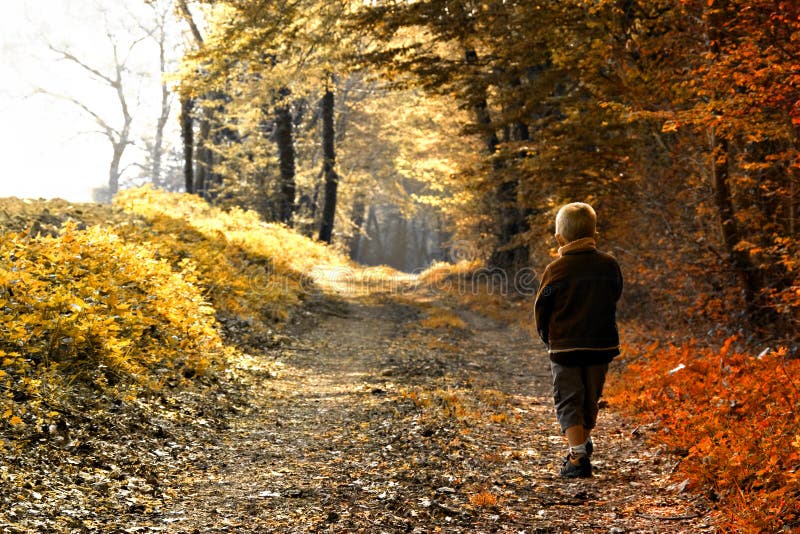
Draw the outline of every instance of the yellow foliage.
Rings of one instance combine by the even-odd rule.
[[[498,285],[483,262],[479,260],[463,260],[456,263],[436,262],[419,275],[419,280],[434,291],[452,296],[460,303],[482,314],[504,322],[517,323],[535,336],[532,322],[528,320],[533,299],[532,295],[520,297],[507,288]]]
[[[147,244],[126,243],[107,229],[93,226],[82,232],[69,224],[59,236],[32,238],[22,235],[6,234],[0,243],[0,283],[4,296],[0,314],[0,344],[4,368],[0,380],[6,388],[23,388],[32,396],[37,396],[45,371],[62,368],[69,372],[90,364],[106,370],[105,375],[130,377],[143,384],[152,381],[152,371],[158,368],[185,369],[184,373],[203,374],[210,360],[222,352],[222,343],[216,331],[213,310],[206,302],[198,288],[196,275],[188,268],[175,272],[167,262],[157,258],[156,250]]]
[[[459,280],[470,278],[475,271],[482,267],[482,263],[478,260],[461,260],[456,263],[440,262],[434,262],[420,274],[420,280],[427,284],[446,291],[460,288]]]
[[[174,266],[182,268],[189,262],[203,283],[206,296],[219,314],[236,318],[247,323],[254,337],[267,328],[261,321],[282,321],[288,317],[287,310],[298,302],[312,286],[311,273],[319,266],[349,268],[349,261],[322,244],[304,237],[280,224],[261,222],[256,213],[236,208],[226,211],[213,207],[195,195],[167,193],[148,187],[123,191],[114,199],[115,206],[143,218],[150,223],[149,227],[127,226],[128,238],[152,241],[161,256],[167,258]]]
[[[429,316],[421,321],[421,325],[425,328],[431,329],[444,328],[463,330],[467,329],[467,325],[465,321],[450,311],[443,308],[436,308],[430,312]]]
[[[127,219],[115,217],[111,226],[92,226],[84,230],[68,223],[58,235],[33,237],[27,233],[5,232],[0,238],[0,406],[5,414],[0,424],[22,424],[21,414],[30,412],[35,419],[50,417],[39,399],[56,395],[77,378],[91,386],[129,400],[139,388],[158,388],[163,380],[204,375],[210,366],[225,365],[233,352],[221,339],[219,319],[234,319],[247,325],[243,330],[255,334],[269,331],[268,323],[287,319],[289,310],[312,286],[311,271],[320,265],[349,267],[349,262],[325,246],[301,236],[281,225],[262,223],[254,213],[238,210],[222,211],[193,196],[144,188],[122,192],[115,200],[116,206],[132,215]]]

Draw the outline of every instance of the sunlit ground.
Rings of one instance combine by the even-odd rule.
[[[312,269],[311,276],[315,283],[323,290],[345,296],[361,296],[384,293],[402,293],[412,290],[419,285],[419,274],[400,272],[387,267],[378,267],[356,268],[336,266],[320,266]]]

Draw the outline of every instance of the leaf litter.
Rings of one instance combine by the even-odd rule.
[[[374,295],[347,299],[323,296],[311,301],[282,334],[286,344],[261,356],[275,373],[246,373],[240,378],[247,387],[237,392],[237,408],[207,429],[187,428],[186,442],[197,442],[177,456],[163,486],[160,503],[118,523],[159,529],[168,520],[171,532],[639,532],[714,532],[705,498],[668,486],[676,457],[650,446],[640,428],[609,413],[602,414],[597,436],[596,477],[583,481],[565,481],[556,474],[565,449],[552,410],[549,370],[544,352],[522,330],[478,315],[451,302],[439,303],[455,311],[469,326],[465,329],[428,329],[420,325],[424,315],[412,296]]]
[[[556,475],[565,449],[553,415],[548,361],[540,345],[520,329],[465,309],[448,297],[417,289],[401,294],[370,292],[347,296],[319,292],[296,311],[286,327],[259,346],[248,337],[247,324],[227,324],[227,338],[248,349],[229,370],[137,397],[111,399],[77,383],[65,405],[72,408],[42,427],[0,436],[0,529],[5,532],[565,532],[714,532],[707,496],[692,494],[669,477],[680,461],[682,452],[657,449],[646,440],[652,430],[603,411],[596,436],[595,478],[568,482]],[[48,231],[60,221],[42,220],[38,231]],[[9,224],[26,217],[9,215]]]

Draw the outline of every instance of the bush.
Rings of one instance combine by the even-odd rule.
[[[799,519],[797,505],[800,500],[800,386],[796,380],[800,367],[800,360],[787,358],[787,350],[765,350],[757,356],[733,348],[738,338],[730,337],[719,349],[703,348],[690,344],[661,347],[656,344],[638,348],[629,347],[624,351],[635,356],[627,360],[623,378],[613,381],[609,394],[613,405],[619,410],[658,425],[657,440],[674,449],[689,450],[680,467],[681,475],[689,478],[695,490],[709,492],[721,500],[719,512],[724,526],[736,532],[776,531],[785,526],[796,525]]]
[[[204,375],[211,365],[226,365],[233,353],[224,341],[263,347],[272,336],[271,325],[288,317],[290,310],[312,286],[311,271],[318,266],[349,266],[349,262],[329,248],[297,234],[281,225],[261,223],[256,214],[239,210],[221,211],[192,195],[164,193],[147,187],[123,192],[115,199],[116,211],[105,226],[88,226],[72,222],[58,229],[59,216],[46,212],[54,224],[46,233],[6,230],[0,244],[0,426],[41,423],[75,382],[96,388],[104,395],[131,399],[139,390],[157,390],[162,384]],[[101,219],[95,212],[108,216],[108,210],[86,205],[68,216],[80,213],[84,219]],[[235,338],[221,338],[221,323],[234,323]]]
[[[156,249],[147,243],[127,243],[106,228],[94,227],[81,231],[69,224],[60,235],[32,238],[22,234],[5,234],[0,242],[0,333],[1,380],[5,418],[11,420],[15,411],[12,400],[36,399],[55,386],[48,377],[88,378],[100,387],[112,386],[123,380],[146,387],[154,387],[169,374],[202,375],[213,359],[223,354],[223,345],[217,333],[213,310],[204,299],[195,270],[189,261],[182,262],[177,270],[158,257]]]

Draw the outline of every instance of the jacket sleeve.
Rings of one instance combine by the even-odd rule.
[[[536,297],[534,307],[534,317],[537,331],[544,344],[549,345],[549,333],[548,331],[549,321],[552,309],[553,297],[553,287],[549,269],[546,269],[541,279],[539,290]]]

